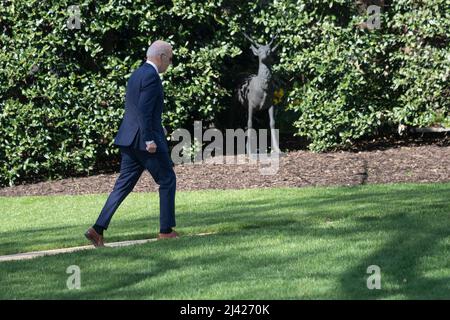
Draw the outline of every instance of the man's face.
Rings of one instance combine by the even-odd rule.
[[[173,55],[172,50],[168,50],[166,53],[162,54],[161,55],[161,73],[165,72],[172,63]]]

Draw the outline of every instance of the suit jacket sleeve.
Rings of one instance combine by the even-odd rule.
[[[153,112],[155,108],[158,98],[160,87],[159,89],[158,79],[154,76],[148,76],[143,79],[141,85],[140,92],[140,96],[138,102],[137,109],[139,114],[138,116],[141,120],[140,125],[143,135],[144,141],[149,141],[154,140],[152,132],[152,124]]]

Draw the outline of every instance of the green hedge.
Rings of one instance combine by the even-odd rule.
[[[164,77],[166,104],[164,123],[169,129],[192,126],[194,120],[202,120],[205,125],[213,123],[219,127],[233,100],[233,93],[240,74],[254,72],[257,64],[249,49],[249,44],[239,31],[244,30],[263,43],[278,31],[281,43],[274,70],[285,94],[279,105],[281,115],[294,111],[296,133],[310,139],[310,149],[320,151],[351,143],[357,139],[373,135],[383,126],[402,124],[425,126],[439,119],[447,119],[449,114],[449,79],[450,67],[449,44],[450,16],[448,1],[383,1],[381,29],[370,30],[363,27],[366,20],[365,7],[371,1],[238,1],[126,0],[80,1],[81,30],[69,30],[65,24],[69,17],[68,6],[78,3],[64,0],[58,1],[15,0],[2,2],[0,6],[0,70],[0,184],[10,184],[29,179],[47,177],[51,178],[90,172],[118,154],[112,143],[122,116],[126,81],[132,71],[141,64],[150,40],[165,39],[174,45],[175,64]]]
[[[277,67],[278,72],[291,73],[294,83],[289,91],[288,108],[295,110],[299,116],[296,126],[299,134],[310,138],[310,149],[320,151],[343,145],[347,145],[359,138],[377,134],[380,128],[401,124],[419,126],[432,125],[436,115],[448,119],[450,100],[450,54],[449,49],[450,19],[449,0],[419,2],[402,0],[398,1],[384,1],[381,18],[381,28],[370,30],[363,27],[368,18],[364,4],[356,5],[354,1],[332,1],[327,8],[318,5],[298,7],[293,1],[278,2],[266,16],[276,15],[269,28],[283,28],[285,57]],[[382,1],[357,1],[368,4]],[[296,25],[291,21],[302,21]]]

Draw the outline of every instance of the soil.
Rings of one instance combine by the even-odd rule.
[[[258,163],[230,164],[215,164],[209,163],[176,165],[175,170],[177,177],[177,190],[222,189],[322,186],[339,185],[346,186],[367,184],[411,182],[450,182],[450,147],[449,143],[428,145],[412,144],[390,144],[385,142],[381,144],[357,146],[360,151],[349,150],[324,153],[316,153],[301,150],[289,152],[280,158],[279,171],[274,175],[262,175],[260,169],[265,166]],[[98,174],[86,177],[78,177],[13,186],[0,189],[0,196],[51,195],[65,195],[110,193],[119,174],[119,172]],[[133,191],[138,192],[158,191],[158,186],[145,171]]]

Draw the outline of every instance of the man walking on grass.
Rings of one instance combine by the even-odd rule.
[[[176,177],[170,157],[164,129],[161,123],[162,112],[164,104],[162,83],[158,73],[164,73],[172,62],[173,53],[171,45],[165,41],[157,40],[147,49],[147,61],[133,72],[127,83],[125,113],[117,135],[113,143],[120,147],[121,161],[120,174],[111,193],[108,198],[95,224],[85,232],[85,236],[97,247],[104,246],[103,231],[107,229],[113,215],[121,203],[133,189],[144,169],[148,170],[154,180],[159,186],[160,208],[160,231],[158,239],[175,238],[179,235],[172,229],[175,225],[175,203]]]

